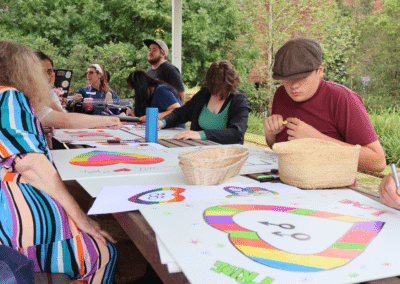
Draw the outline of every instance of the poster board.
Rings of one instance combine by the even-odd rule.
[[[120,140],[127,140],[134,139],[139,137],[125,131],[119,130],[110,129],[105,127],[98,127],[100,128],[86,129],[57,129],[56,128],[54,138],[62,143],[72,143],[92,141]]]
[[[399,274],[398,268],[400,264],[398,239],[400,235],[399,212],[350,190],[314,190],[300,194],[278,195],[280,196],[241,197],[229,199],[186,202],[149,206],[140,206],[139,210],[159,237],[191,283],[271,283],[275,284],[298,283],[350,283],[367,281],[395,276]]]
[[[161,185],[157,186],[153,185],[145,186],[104,186],[87,214],[105,214],[122,212],[138,210],[138,205],[145,205],[164,204],[187,201],[219,199],[224,198],[228,199],[240,196],[253,196],[276,195],[294,193],[301,193],[300,189],[280,183],[260,183],[238,184],[224,183],[225,184],[214,186],[182,185]]]
[[[122,186],[136,186],[140,185],[143,186],[150,185],[154,186],[177,185],[188,185],[182,172],[175,172],[171,173],[160,173],[155,177],[150,179],[148,175],[135,175],[130,177],[128,176],[123,178],[119,177],[100,177],[88,179],[78,179],[77,182],[93,197],[97,197],[101,191],[103,187],[108,186],[113,186],[117,187]],[[238,183],[259,183],[253,179],[243,176],[237,175],[227,180],[225,183],[229,183],[233,184]]]
[[[108,147],[98,149],[80,149],[60,150],[52,151],[54,161],[62,180],[69,180],[104,177],[117,177],[139,175],[153,175],[159,173],[171,173],[181,171],[178,162],[177,156],[166,153],[159,149],[150,148],[142,149],[140,147],[120,146]]]

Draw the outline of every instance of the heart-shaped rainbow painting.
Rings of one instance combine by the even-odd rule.
[[[79,166],[92,167],[106,166],[118,164],[156,164],[164,161],[164,159],[162,158],[145,155],[130,153],[117,152],[103,151],[93,151],[87,153],[81,154],[77,156],[70,160],[70,164]]]

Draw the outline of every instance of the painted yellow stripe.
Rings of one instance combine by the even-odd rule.
[[[237,209],[232,211],[210,211],[205,212],[205,215],[208,216],[230,216],[238,213]]]
[[[335,217],[329,218],[329,219],[342,221],[351,222],[369,222],[372,220],[368,219],[365,219],[356,217],[348,216],[337,216]]]
[[[264,258],[268,255],[268,259],[301,265],[309,266],[324,269],[329,269],[337,267],[346,264],[350,259],[343,259],[327,257],[311,255],[303,255],[293,254],[281,251],[259,248],[244,246],[237,246],[237,248],[247,255],[255,257]]]

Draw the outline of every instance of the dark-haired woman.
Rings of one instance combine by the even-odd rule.
[[[108,84],[106,72],[104,66],[100,64],[90,64],[87,70],[86,75],[89,85],[85,87],[81,87],[75,94],[74,99],[68,102],[66,108],[69,111],[77,111],[79,112],[84,110],[78,110],[74,107],[86,98],[92,98],[96,102],[102,102],[117,103],[119,102],[118,95],[112,90]],[[115,115],[120,113],[113,113],[108,109],[102,106],[97,106],[95,105],[93,109],[93,114],[98,115]]]
[[[247,129],[248,114],[251,110],[251,105],[244,91],[240,90],[238,87],[240,79],[233,65],[227,61],[217,61],[211,65],[206,74],[206,82],[207,86],[194,95],[192,99],[180,108],[175,110],[163,119],[159,121],[159,128],[169,127],[173,127],[178,124],[185,123],[191,120],[191,126],[190,130],[182,132],[176,135],[173,139],[196,139],[209,140],[223,144],[243,144],[244,140],[244,136]]]
[[[164,82],[154,78],[142,71],[134,71],[128,76],[127,81],[129,87],[131,87],[135,94],[135,100],[134,115],[138,117],[141,122],[145,122],[146,118],[146,108],[151,107],[158,108],[159,114],[159,119],[163,118],[174,110],[182,106],[182,103],[179,96],[171,86]],[[185,124],[181,124],[176,126],[185,128]]]

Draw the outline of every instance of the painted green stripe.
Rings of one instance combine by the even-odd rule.
[[[287,212],[301,215],[313,214],[312,213],[318,212],[318,211],[303,209],[295,209],[297,210],[289,211]]]
[[[240,212],[244,210],[230,208],[224,207],[216,206],[214,207],[213,207],[209,209],[206,210],[209,211],[225,211],[230,212],[228,211]]]
[[[332,248],[348,249],[352,249],[363,250],[366,246],[367,245],[359,244],[342,243],[341,243],[337,243],[333,245]]]
[[[253,232],[247,232],[229,231],[225,231],[232,237],[241,238],[258,239],[259,239],[257,233]]]

